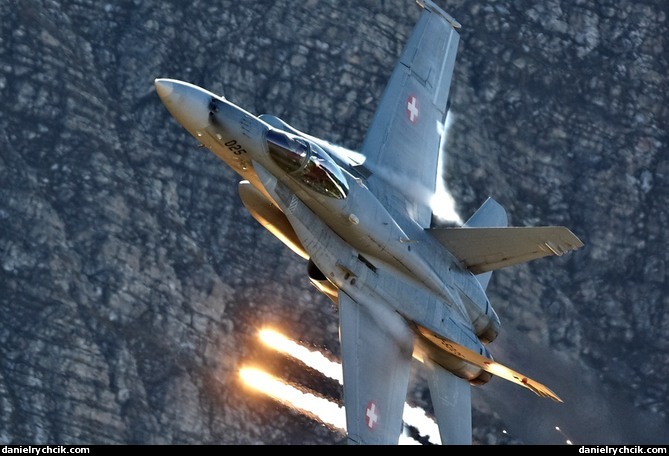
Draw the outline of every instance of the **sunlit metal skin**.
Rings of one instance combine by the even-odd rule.
[[[334,232],[356,249],[370,258],[383,262],[407,275],[408,280],[423,281],[447,303],[458,303],[457,311],[470,320],[476,334],[484,344],[491,342],[499,332],[500,322],[478,282],[471,279],[471,275],[457,270],[454,259],[446,255],[437,259],[437,264],[431,264],[423,259],[434,257],[428,252],[436,247],[434,241],[424,236],[421,229],[407,234],[395,222],[359,179],[337,165],[319,145],[298,135],[298,130],[279,131],[265,122],[224,99],[189,83],[167,79],[158,79],[155,83],[158,93],[170,112],[193,136],[246,179],[240,186],[240,197],[253,216],[295,252],[304,258],[310,258],[273,198],[259,182],[254,163],[260,164],[273,175],[277,174],[285,185],[327,223]],[[311,281],[328,296],[335,296],[334,289],[322,285],[331,283]],[[478,377],[465,369],[454,367],[457,362],[448,361],[448,368],[467,372],[460,376],[469,379]],[[309,181],[304,171],[311,162],[320,173]],[[456,270],[443,279],[435,271]]]
[[[446,296],[451,292],[445,289],[437,271],[447,270],[455,260],[451,257],[439,258],[439,265],[429,264],[425,259],[433,256],[428,253],[438,247],[436,242],[417,227],[413,233],[406,233],[368,189],[360,179],[341,167],[333,175],[333,179],[341,183],[341,191],[334,197],[316,189],[309,183],[292,174],[303,167],[307,152],[299,159],[295,153],[290,165],[285,152],[282,159],[278,150],[271,153],[267,143],[267,135],[273,127],[221,97],[191,84],[171,79],[158,79],[155,83],[158,93],[172,115],[200,142],[223,160],[269,199],[274,200],[259,183],[254,167],[254,162],[260,164],[272,174],[277,176],[295,195],[303,201],[341,237],[359,251],[381,259],[401,271],[419,279],[434,290]],[[274,138],[287,133],[278,132],[270,135]],[[332,159],[328,156],[328,164],[333,163]],[[320,148],[323,157],[328,155]],[[485,305],[475,301],[480,306]]]
[[[240,175],[239,196],[254,218],[308,263],[307,274],[311,283],[338,307],[347,438],[351,444],[397,444],[413,358],[423,361],[441,438],[444,443],[471,444],[471,385],[486,384],[495,375],[556,401],[561,399],[547,387],[493,360],[487,346],[499,334],[500,322],[485,293],[493,270],[551,255],[560,255],[584,244],[565,227],[510,227],[505,209],[490,197],[461,227],[433,226],[435,211],[431,203],[438,191],[438,175],[445,139],[449,92],[459,40],[459,23],[430,0],[419,0],[420,17],[390,77],[359,152],[350,151],[299,131],[277,117],[265,114],[257,117],[219,96],[186,82],[169,79],[156,79],[156,91],[174,118],[200,142]]]
[[[307,274],[313,286],[318,290],[327,296],[336,304],[338,303],[338,289],[318,268],[312,261],[308,261]]]
[[[308,260],[309,256],[303,248],[299,239],[282,211],[260,191],[251,185],[248,181],[244,180],[239,183],[238,189],[240,197],[245,207],[254,218],[259,223],[279,239],[294,252],[304,259]]]
[[[335,233],[301,201],[293,197],[281,182],[259,166],[257,170],[261,181],[275,198],[307,249],[312,255],[309,266],[312,278],[327,278],[341,292],[376,303],[379,310],[384,302],[394,302],[397,315],[439,334],[448,334],[453,342],[479,353],[492,361],[492,357],[480,340],[472,335],[465,311],[460,307],[459,312],[450,310],[462,303],[454,289],[452,303],[445,302],[440,295],[407,275],[386,272],[388,267],[381,259],[371,256],[365,257],[345,242]],[[438,348],[430,340],[419,335],[417,348],[422,355],[416,356],[419,360],[426,356],[448,370],[474,384],[483,384],[492,377],[480,367],[472,365]],[[396,318],[391,315],[382,318]],[[421,302],[417,307],[414,302]]]
[[[431,289],[445,305],[454,307],[463,319],[474,316],[475,330],[487,343],[496,336],[499,321],[478,282],[471,277],[444,274],[443,279],[437,271],[456,270],[455,259],[446,255],[435,257],[429,253],[439,246],[418,227],[409,233],[402,230],[360,179],[338,165],[317,145],[291,132],[278,131],[270,125],[226,100],[198,87],[177,80],[157,79],[155,85],[161,98],[175,118],[199,141],[227,163],[256,189],[254,201],[247,197],[244,204],[260,205],[259,193],[267,197],[267,203],[280,207],[276,199],[258,179],[257,170],[259,166],[281,183],[286,194],[294,195],[335,233],[358,252],[374,261],[381,261],[406,276],[408,282],[421,282]],[[333,192],[323,191],[309,181],[305,181],[300,173],[309,161],[310,148],[317,149],[320,157],[327,157],[325,162],[330,171],[323,179],[332,184]],[[287,245],[302,255],[295,240]],[[288,233],[283,239],[295,239],[295,235]],[[467,294],[467,299],[460,298],[463,293]],[[284,223],[274,223],[285,227],[289,226]],[[309,257],[308,249],[303,252]]]

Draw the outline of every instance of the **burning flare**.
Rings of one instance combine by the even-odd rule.
[[[321,422],[337,430],[345,430],[345,416],[343,408],[334,403],[323,398],[310,393],[306,393],[257,368],[246,367],[240,370],[240,375],[246,384],[286,405],[296,409]]]
[[[243,369],[242,376],[249,384],[285,404],[300,409],[321,422],[336,427],[341,430],[345,431],[345,413],[343,408],[321,397],[310,394],[306,394],[294,387],[287,385],[280,380],[256,369]],[[260,340],[274,350],[284,353],[300,361],[324,375],[335,380],[342,384],[343,380],[341,365],[328,359],[320,352],[310,350],[275,330],[268,328],[262,328],[259,333]],[[415,427],[421,436],[429,436],[430,441],[437,444],[441,443],[437,423],[427,416],[423,409],[405,404],[403,419],[406,424]],[[400,438],[400,444],[416,444],[420,443],[403,433]],[[303,406],[297,401],[312,402]],[[294,397],[295,401],[287,398]],[[253,374],[249,379],[245,378]]]

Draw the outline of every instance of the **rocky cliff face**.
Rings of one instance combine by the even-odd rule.
[[[237,176],[204,150],[171,119],[152,88],[154,77],[170,77],[189,81],[224,95],[255,114],[271,112],[302,130],[354,149],[360,144],[393,65],[419,13],[412,0],[344,1],[93,2],[25,0],[0,4],[0,302],[0,443],[336,443],[344,435],[240,384],[238,368],[252,363],[338,400],[339,385],[258,344],[256,330],[267,323],[336,360],[338,353],[337,309],[307,283],[306,265],[245,213],[236,192]],[[551,405],[522,389],[495,380],[475,392],[475,441],[486,443],[656,443],[668,442],[669,300],[667,291],[668,115],[667,9],[661,0],[489,2],[451,0],[438,3],[464,25],[451,95],[453,120],[448,143],[447,183],[464,220],[490,195],[507,207],[513,225],[566,224],[587,246],[563,258],[541,260],[495,273],[489,292],[503,323],[502,336],[490,347],[496,358],[552,386],[566,401]],[[429,410],[429,395],[419,372],[408,400]]]

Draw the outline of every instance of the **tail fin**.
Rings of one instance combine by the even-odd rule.
[[[508,219],[506,211],[501,205],[492,198],[488,198],[472,216],[467,221],[463,226],[470,227],[503,227],[508,225]]]
[[[464,225],[466,227],[501,227],[508,226],[508,217],[505,209],[497,202],[493,199],[489,197],[471,217],[467,221]],[[489,271],[478,275],[476,277],[484,290],[487,288],[493,271]]]

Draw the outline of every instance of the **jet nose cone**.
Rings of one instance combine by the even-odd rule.
[[[193,84],[173,79],[159,78],[154,81],[155,89],[164,105],[176,120],[190,132],[194,135],[200,136],[201,130],[207,127],[208,123],[209,107],[212,98],[217,98],[214,94]]]
[[[159,78],[155,79],[154,83],[156,91],[163,102],[168,100],[174,89],[174,83],[171,79]]]

